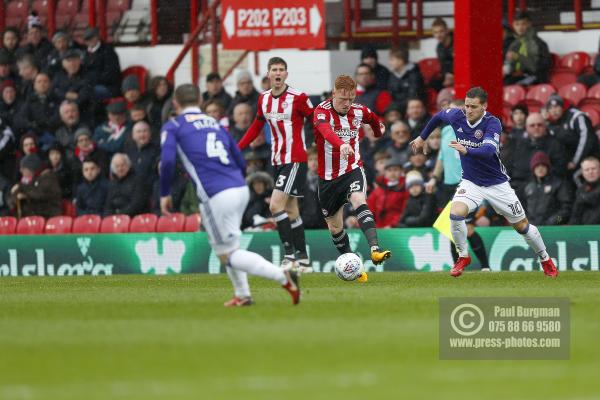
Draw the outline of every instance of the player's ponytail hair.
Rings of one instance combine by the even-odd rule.
[[[356,83],[350,76],[346,75],[340,75],[336,78],[335,82],[334,87],[335,90],[339,90],[352,91],[356,89],[357,85]]]

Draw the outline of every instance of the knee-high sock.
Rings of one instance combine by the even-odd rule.
[[[298,258],[306,258],[307,254],[306,247],[305,234],[304,230],[303,221],[299,215],[295,220],[291,221],[292,234],[293,238],[293,245],[295,250],[298,254]]]
[[[254,275],[277,281],[283,285],[288,281],[284,274],[283,270],[277,267],[258,254],[246,250],[238,249],[231,254],[229,258],[229,264],[232,268]]]
[[[378,247],[378,241],[376,227],[373,215],[366,204],[361,204],[355,211],[359,224],[371,248]]]
[[[451,231],[453,239],[460,257],[468,257],[467,238],[467,229],[464,217],[458,216],[450,213],[451,225]]]
[[[332,235],[332,239],[335,246],[341,255],[342,254],[348,253],[352,251],[350,246],[349,239],[349,238],[345,230],[341,230],[343,231],[333,234]]]
[[[247,297],[251,296],[250,290],[248,282],[247,273],[241,270],[226,266],[226,270],[232,284],[234,288],[234,292],[236,297]]]
[[[452,242],[450,242],[451,249],[451,253],[454,264],[458,260],[458,256],[457,249],[454,243]]]
[[[285,255],[293,256],[294,254],[293,236],[291,223],[288,215],[286,211],[282,211],[272,215],[276,222],[279,235],[284,248]]]
[[[548,260],[549,256],[546,250],[546,247],[541,236],[537,227],[531,224],[528,224],[524,231],[519,232],[524,238],[529,245],[540,258],[543,261]]]
[[[472,235],[467,238],[468,241],[471,246],[471,248],[479,260],[482,268],[489,268],[489,264],[486,250],[483,241],[481,237],[478,233],[474,231]]]

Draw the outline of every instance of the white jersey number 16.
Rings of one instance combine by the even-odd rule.
[[[208,157],[212,158],[217,157],[222,164],[228,165],[230,162],[227,151],[224,147],[223,142],[216,139],[216,133],[208,133],[207,137],[206,148],[206,152]]]

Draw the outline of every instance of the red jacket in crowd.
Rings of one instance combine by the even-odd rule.
[[[375,218],[376,228],[395,227],[398,223],[404,211],[409,194],[405,187],[405,182],[404,177],[400,177],[399,181],[396,185],[388,186],[387,180],[381,176],[376,179],[376,187],[369,196],[367,203]]]

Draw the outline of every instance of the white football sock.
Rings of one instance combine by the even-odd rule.
[[[546,247],[539,231],[535,225],[529,224],[525,231],[526,232],[519,232],[524,238],[529,245],[535,252],[539,256],[542,261],[546,261],[549,257],[549,256],[546,250]]]
[[[254,275],[277,281],[283,285],[288,281],[282,269],[277,267],[258,254],[244,250],[238,249],[231,254],[229,258],[229,263],[231,267],[245,272]]]
[[[247,275],[244,271],[227,266],[226,269],[227,273],[234,288],[234,293],[236,297],[250,297],[251,295]]]
[[[467,244],[467,228],[464,217],[460,217],[452,215],[450,216],[451,222],[451,233],[458,253],[460,257],[467,257],[469,256]]]

